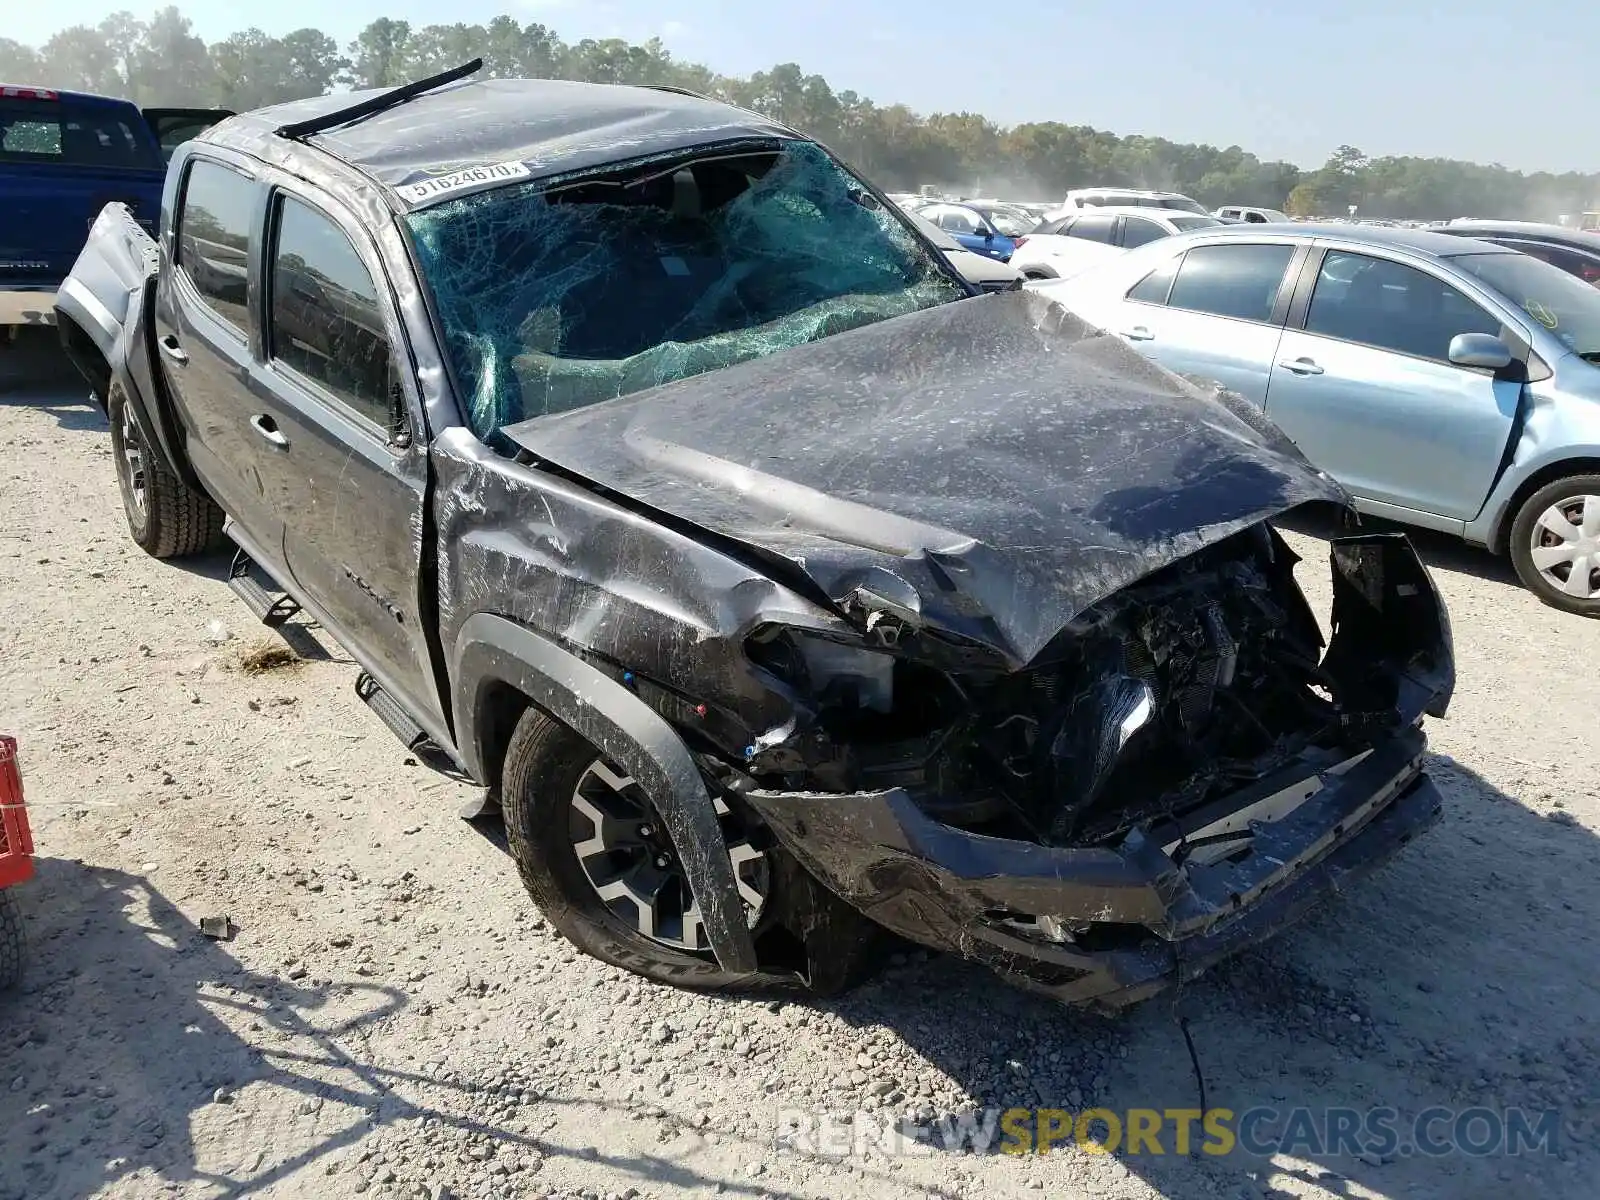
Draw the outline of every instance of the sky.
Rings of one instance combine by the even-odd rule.
[[[1339,144],[1353,144],[1370,155],[1404,154],[1498,162],[1515,169],[1600,172],[1600,81],[1593,49],[1600,44],[1600,5],[1590,0],[1335,0],[1223,4],[1208,0],[1078,0],[1074,3],[935,0],[592,0],[301,0],[189,0],[179,5],[208,42],[254,24],[275,35],[310,24],[346,43],[369,21],[383,15],[419,24],[483,21],[503,12],[547,24],[566,41],[616,36],[639,42],[658,35],[675,56],[740,76],[787,61],[882,104],[903,103],[918,111],[973,111],[1005,124],[1049,120],[1247,149],[1261,157],[1318,167]],[[104,0],[11,1],[0,34],[36,46],[60,29],[127,7],[142,16],[145,5]]]

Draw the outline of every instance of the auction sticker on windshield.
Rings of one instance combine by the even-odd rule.
[[[452,193],[487,184],[530,178],[531,172],[525,163],[510,161],[457,170],[437,177],[397,186],[396,191],[404,199],[415,205]]]

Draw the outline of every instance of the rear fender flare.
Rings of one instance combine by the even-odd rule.
[[[719,966],[729,972],[751,974],[759,966],[717,814],[699,771],[682,740],[669,723],[624,686],[543,635],[503,617],[480,613],[466,620],[456,641],[452,665],[454,710],[459,724],[457,741],[469,770],[478,779],[487,779],[480,732],[492,684],[515,686],[532,703],[582,736],[636,780],[658,810],[678,850]]]
[[[112,366],[112,377],[121,382],[135,410],[136,419],[148,450],[162,467],[179,478],[190,488],[204,493],[206,489],[194,472],[187,455],[184,432],[163,396],[163,380],[157,378],[160,368],[154,359],[154,303],[158,277],[153,275],[147,282],[140,302],[130,307],[121,343]]]

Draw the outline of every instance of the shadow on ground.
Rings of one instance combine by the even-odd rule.
[[[503,1063],[489,1081],[374,1063],[365,1039],[410,1004],[404,990],[362,979],[353,961],[348,979],[298,981],[246,969],[224,943],[208,938],[146,877],[49,857],[38,861],[38,877],[19,893],[31,942],[23,990],[0,999],[0,1199],[17,1200],[179,1189],[215,1196],[246,1196],[284,1186],[294,1194],[319,1194],[303,1170],[332,1171],[339,1155],[378,1127],[425,1121],[444,1177],[452,1175],[456,1133],[479,1135],[506,1149],[601,1164],[647,1184],[749,1196],[788,1196],[765,1185],[719,1184],[677,1161],[651,1154],[601,1158],[504,1116],[503,1097],[536,1086]],[[589,1098],[541,1091],[541,1106],[582,1108],[588,1121],[626,1121],[628,1114]],[[724,1134],[759,1148],[760,1132],[744,1128]],[[328,1190],[348,1191],[349,1182],[328,1182]],[[930,1200],[949,1200],[949,1193],[933,1188]]]
[[[101,431],[108,429],[104,414],[92,398],[89,386],[60,351],[53,328],[22,328],[12,340],[0,329],[0,406],[27,407],[49,412],[63,429]]]
[[[1264,1181],[1283,1168],[1338,1195],[1437,1196],[1444,1200],[1521,1195],[1592,1197],[1600,1061],[1600,993],[1592,984],[1600,890],[1570,884],[1593,873],[1597,839],[1576,823],[1539,816],[1455,761],[1435,755],[1429,768],[1446,796],[1446,819],[1386,867],[1278,938],[1184,988],[1112,1019],[1073,1011],[1010,990],[965,964],[911,959],[833,1006],[855,1026],[887,1026],[987,1105],[997,1107],[1199,1109],[1201,1092],[1175,1013],[1186,1014],[1197,1047],[1208,1105],[1239,1113],[1265,1106],[1282,1115],[1251,1126],[1264,1140],[1286,1131],[1290,1108],[1394,1107],[1397,1146],[1363,1142],[1367,1159],[1301,1142],[1275,1166],[1242,1153],[1177,1157],[1169,1124],[1161,1140],[1164,1154],[1116,1155],[1123,1166],[1168,1196],[1289,1197]],[[1430,1106],[1561,1112],[1553,1153],[1426,1156],[1410,1153],[1414,1116]],[[1449,1122],[1428,1128],[1436,1139],[1451,1132]]]

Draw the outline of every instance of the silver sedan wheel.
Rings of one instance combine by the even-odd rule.
[[[147,505],[147,491],[142,441],[128,404],[124,403],[121,409],[121,423],[120,436],[122,461],[119,466],[124,475],[129,498],[136,510],[142,513]]]
[[[1535,521],[1531,536],[1530,559],[1548,587],[1571,598],[1585,600],[1600,598],[1600,495],[1579,495],[1552,504]]]
[[[575,856],[590,885],[611,913],[650,940],[682,951],[710,951],[698,901],[691,893],[686,874],[665,829],[635,781],[597,760],[586,769],[574,790],[569,811],[569,831]],[[770,869],[767,854],[751,844],[748,831],[722,798],[714,798],[748,924],[754,928],[765,906],[770,887]]]

